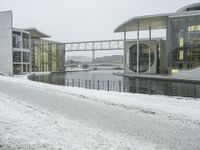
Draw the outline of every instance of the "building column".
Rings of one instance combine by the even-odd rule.
[[[26,72],[25,70],[26,74],[28,71],[28,67],[26,63]]]
[[[92,43],[92,63],[95,63],[95,43]]]
[[[41,44],[40,46],[37,42],[37,45],[36,45],[38,49],[38,72],[41,72]]]
[[[149,74],[151,74],[151,26],[149,26]]]
[[[21,50],[21,64],[20,62],[21,66],[21,70],[20,74],[23,74],[24,70],[23,69],[23,52]],[[20,48],[23,49],[23,32],[20,32],[21,36],[20,37]]]
[[[127,45],[126,32],[126,28],[124,26],[124,73],[126,73],[125,68],[126,70],[126,59],[127,59],[126,55]]]
[[[137,25],[137,74],[139,74],[139,36],[140,38],[139,32],[140,28],[139,30],[139,20],[137,23],[138,27]]]
[[[26,72],[30,72],[31,74],[32,70],[32,58],[33,52],[32,51],[34,50],[32,46],[31,40],[31,36],[29,34],[29,41],[28,45],[29,43],[28,47],[30,52],[29,55],[29,62],[30,66],[29,64],[29,70]],[[35,59],[35,58],[34,57],[34,59]]]
[[[21,52],[21,64],[20,62],[21,66],[21,70],[20,74],[22,74],[24,72],[23,67],[23,52]]]

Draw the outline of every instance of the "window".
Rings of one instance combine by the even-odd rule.
[[[182,36],[180,39],[179,37],[179,47],[183,47],[184,43],[184,40]]]
[[[144,72],[148,71],[149,67],[149,46],[145,44],[139,44],[139,72]],[[132,71],[137,72],[137,45],[133,45],[129,50],[129,67]],[[154,54],[151,50],[151,55],[150,53],[151,59],[150,64],[152,67],[154,60]]]
[[[23,62],[29,62],[29,56],[30,54],[26,52],[23,52]]]
[[[179,60],[183,60],[184,58],[184,54],[183,50],[180,50],[179,53]]]
[[[20,37],[21,39],[21,34],[22,33],[18,32],[13,31],[13,36],[12,34],[13,38],[13,47],[16,48],[20,48],[21,42]]]
[[[23,43],[23,48],[25,49],[29,49],[29,35],[25,33],[24,32],[22,37]]]
[[[13,62],[21,62],[21,52],[13,52]]]
[[[188,32],[191,32],[200,31],[200,25],[195,25],[191,26],[188,26]]]
[[[13,73],[16,74],[20,74],[22,70],[21,69],[21,65],[17,64],[14,64],[13,67]]]

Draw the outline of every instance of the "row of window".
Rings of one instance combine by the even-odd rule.
[[[31,53],[23,52],[13,52],[13,62],[22,62],[29,63],[30,61],[30,56],[29,58],[30,54]]]
[[[13,46],[14,48],[18,48],[23,47],[25,49],[29,49],[29,34],[23,33],[22,32],[22,36],[20,32],[13,31]]]
[[[13,70],[14,74],[21,74],[23,72],[30,72],[30,65],[28,64],[22,64],[24,65],[18,64],[13,64]]]

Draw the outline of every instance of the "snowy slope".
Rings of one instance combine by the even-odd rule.
[[[65,87],[35,82],[25,79],[20,79],[5,77],[0,77],[0,143],[6,146],[13,145],[15,150],[17,146],[21,146],[21,149],[27,149],[27,147],[32,147],[32,149],[122,149],[148,149],[146,150],[157,149],[200,150],[200,103],[199,99],[194,99],[175,97],[157,96],[101,91],[90,90],[86,89]],[[68,127],[70,130],[63,130]],[[7,124],[3,121],[7,119]]]
[[[145,149],[149,150],[150,146],[146,147],[135,141],[131,141],[125,137],[121,137],[120,135],[114,135],[110,133],[106,133],[98,129],[92,128],[80,122],[74,121],[59,115],[54,115],[46,111],[32,106],[19,101],[1,93],[0,94],[0,149],[5,150],[9,149],[16,150],[14,149],[32,150],[32,149],[36,150],[65,149],[63,150],[70,149],[74,150],[81,149],[98,149],[102,150],[107,149],[125,149],[123,150],[130,149],[137,150],[141,149]]]

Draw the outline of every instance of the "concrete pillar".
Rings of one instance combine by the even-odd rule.
[[[126,55],[127,47],[126,34],[126,28],[124,26],[124,73],[126,73],[126,69],[125,71],[126,67],[126,62],[127,56]]]
[[[149,74],[151,74],[151,26],[149,26]]]
[[[24,73],[23,72],[23,52],[21,52],[21,60],[20,65],[21,63],[21,69],[20,74]]]
[[[95,50],[93,48],[92,53],[92,63],[95,63]]]
[[[28,72],[28,68],[26,63],[26,71],[24,72]]]
[[[34,47],[32,47],[31,38],[30,34],[29,36],[29,47],[28,47],[30,52],[29,57],[29,62],[30,66],[29,64],[29,70],[26,72],[30,72],[31,74],[32,70],[32,51]]]
[[[137,28],[137,74],[139,74],[139,29],[140,31],[139,26],[139,20],[137,23],[138,27]]]

